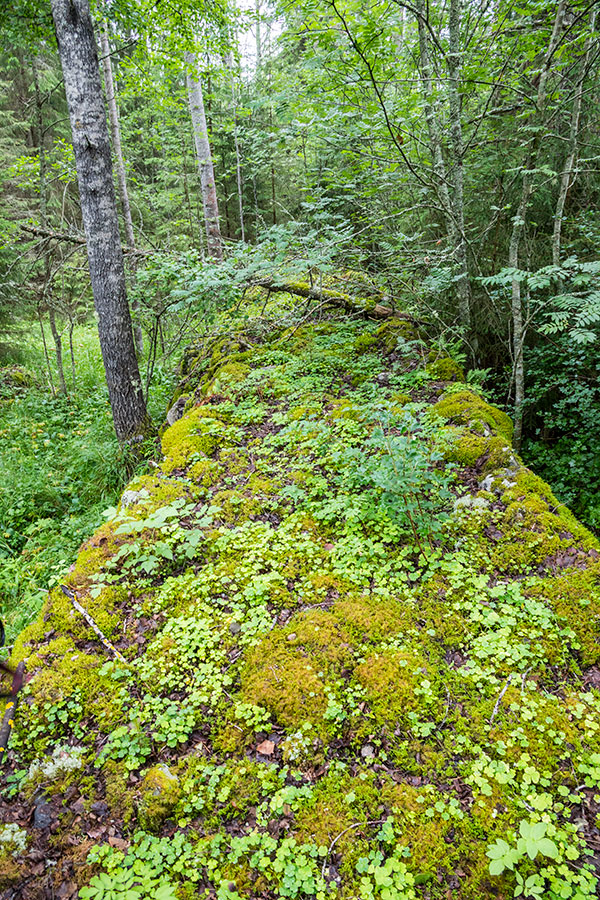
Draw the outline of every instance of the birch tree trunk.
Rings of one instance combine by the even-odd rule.
[[[569,151],[562,169],[554,219],[552,246],[552,257],[553,265],[558,266],[560,262],[562,226],[565,205],[568,192],[576,177],[576,164],[578,153],[578,137],[584,84],[589,64],[593,40],[592,36],[595,30],[597,17],[597,8],[595,7],[591,10],[590,17],[589,32],[585,43],[583,59],[581,65],[581,73],[576,89],[571,116],[569,143]]]
[[[134,276],[136,267],[135,246],[135,238],[130,204],[127,187],[126,172],[122,148],[119,117],[110,53],[110,48],[106,23],[103,22],[100,29],[100,38],[102,54],[102,63],[113,150],[117,174],[117,180],[127,245],[130,251],[129,260],[130,273]],[[141,325],[139,321],[139,303],[135,300],[132,305],[134,324],[134,336],[137,353],[141,354],[143,350],[143,337]]]
[[[148,421],[133,338],[131,317],[127,299],[124,263],[119,231],[108,131],[100,77],[98,57],[88,0],[51,0],[51,5],[64,81],[72,133],[81,207],[100,342],[115,430],[119,441],[125,441],[146,431]]]
[[[241,159],[238,134],[237,101],[233,57],[232,53],[229,53],[225,62],[230,71],[233,114],[233,128],[234,146],[236,162],[236,176],[241,237],[242,242],[245,242],[245,229],[243,199],[243,184],[241,164]]]
[[[449,108],[450,114],[450,131],[453,161],[453,185],[454,189],[453,202],[455,236],[454,255],[457,274],[456,284],[458,296],[460,320],[463,325],[468,328],[471,322],[471,289],[469,277],[465,231],[463,149],[461,107],[459,84],[461,59],[460,42],[461,0],[450,0],[449,25],[449,51],[447,55]]]
[[[536,115],[539,127],[534,133],[524,164],[520,201],[513,223],[509,245],[508,267],[519,270],[519,248],[526,221],[528,205],[532,189],[532,178],[530,171],[535,162],[541,138],[543,113],[545,105],[547,80],[550,72],[553,57],[559,42],[566,0],[559,0],[556,11],[551,37],[539,77],[538,89],[536,101]],[[524,373],[524,345],[526,334],[524,323],[521,293],[521,282],[516,274],[511,283],[511,308],[513,331],[512,349],[513,353],[513,376],[515,388],[514,413],[514,430],[513,441],[515,449],[520,450],[522,438],[523,416],[523,406],[525,398]]]
[[[221,260],[223,256],[222,241],[219,223],[219,215],[212,156],[208,136],[207,126],[201,84],[197,73],[198,69],[197,58],[194,53],[186,51],[185,57],[186,67],[186,80],[200,179],[207,240],[207,246],[208,254],[217,260]]]

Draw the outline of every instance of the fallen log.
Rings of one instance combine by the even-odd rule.
[[[269,278],[261,278],[252,280],[251,285],[261,287],[271,292],[283,292],[343,309],[369,317],[381,319],[393,317],[414,321],[412,315],[397,310],[384,304],[375,302],[361,301],[345,293],[300,282],[284,282]]]

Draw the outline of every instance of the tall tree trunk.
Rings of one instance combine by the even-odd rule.
[[[589,32],[586,39],[580,77],[576,86],[576,93],[574,98],[571,116],[569,142],[569,151],[564,163],[561,175],[555,212],[552,245],[552,260],[555,267],[560,264],[562,225],[565,205],[568,192],[575,179],[577,174],[575,170],[578,153],[578,139],[584,84],[589,65],[591,49],[593,44],[592,36],[595,30],[597,15],[597,8],[595,7],[591,10],[590,17]]]
[[[261,63],[262,56],[261,35],[260,6],[260,0],[256,0],[255,5],[256,40],[256,66],[258,70]]]
[[[131,209],[128,193],[125,165],[122,148],[119,116],[110,53],[106,21],[100,27],[100,37],[102,53],[102,63],[113,150],[117,174],[117,180],[127,245],[130,251],[129,258],[129,270],[134,277],[136,268],[135,239]],[[139,304],[136,299],[132,304],[135,343],[138,354],[143,353],[143,337],[141,325],[139,319]]]
[[[471,291],[468,267],[466,238],[465,234],[463,148],[460,93],[459,84],[461,60],[460,39],[461,9],[461,0],[450,0],[449,27],[449,51],[447,55],[449,108],[450,114],[450,131],[453,161],[453,203],[455,234],[454,256],[457,273],[456,285],[458,296],[460,320],[465,327],[469,327],[471,322]]]
[[[429,49],[429,37],[427,29],[427,12],[424,0],[416,0],[415,7],[419,39],[419,63],[424,105],[425,119],[427,125],[434,180],[434,188],[445,219],[447,233],[453,248],[456,243],[456,227],[453,216],[445,163],[443,159],[441,137],[434,91],[432,71]]]
[[[125,441],[146,431],[148,421],[133,338],[131,318],[127,297],[123,255],[121,247],[111,161],[110,145],[100,77],[98,58],[88,0],[51,0],[51,5],[64,81],[72,133],[81,207],[100,342],[115,430],[119,441]]]
[[[540,144],[546,95],[546,86],[554,54],[558,46],[563,20],[565,0],[559,0],[556,11],[551,37],[539,77],[535,116],[538,126],[534,133],[523,167],[521,194],[519,205],[513,223],[509,245],[508,266],[514,270],[519,270],[519,248],[526,221],[529,200],[532,190],[532,178],[530,171],[534,164]],[[521,294],[521,283],[519,277],[514,276],[511,283],[511,307],[513,331],[512,341],[513,361],[513,376],[515,389],[514,410],[514,429],[513,442],[516,449],[520,449],[522,439],[523,417],[523,406],[525,398],[524,371],[524,344],[526,335]]]
[[[218,204],[215,183],[213,161],[209,141],[201,84],[198,75],[198,64],[196,54],[186,51],[185,57],[186,67],[186,78],[190,110],[200,177],[207,241],[208,254],[217,260],[221,260],[223,256],[222,240],[219,224]]]
[[[245,229],[243,199],[243,186],[241,162],[238,133],[237,105],[237,99],[235,85],[235,79],[232,53],[229,53],[226,59],[226,64],[230,71],[233,114],[233,126],[234,146],[236,162],[236,176],[241,238],[242,242],[245,242]]]

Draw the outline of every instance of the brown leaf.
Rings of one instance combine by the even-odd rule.
[[[129,845],[128,841],[121,838],[111,836],[108,838],[108,842],[111,846],[115,847],[120,850],[124,850],[128,849]]]
[[[256,750],[260,755],[270,756],[274,754],[275,745],[273,741],[267,739],[263,741],[257,745]]]

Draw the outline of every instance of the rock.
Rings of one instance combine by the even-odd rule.
[[[290,642],[294,641],[297,637],[297,635],[294,631],[287,636],[287,640]]]
[[[169,817],[180,798],[181,790],[178,777],[171,772],[166,764],[160,764],[150,768],[142,780],[141,787],[142,796],[139,806],[139,820],[142,827],[146,830],[155,833],[159,830],[163,822]]]
[[[189,398],[187,395],[181,395],[175,402],[168,411],[166,416],[166,420],[169,426],[173,425],[177,421],[182,418],[186,404]]]
[[[137,504],[141,500],[146,499],[150,496],[148,491],[145,488],[138,491],[132,490],[126,490],[122,493],[120,504],[122,509],[126,509],[130,506]]]
[[[236,622],[232,622],[229,626],[229,630],[232,635],[235,635],[241,632],[241,627],[240,623]]]
[[[105,817],[108,813],[109,809],[107,804],[103,801],[97,801],[91,804],[90,811],[100,819]]]
[[[361,749],[361,755],[364,759],[371,758],[375,757],[375,751],[373,745],[369,744],[365,744]]]
[[[491,505],[488,500],[482,497],[474,496],[470,494],[467,494],[458,498],[454,503],[454,508],[455,512],[461,509],[482,509],[487,508]]]
[[[34,827],[43,830],[51,828],[53,817],[50,804],[45,801],[43,797],[41,797],[35,802],[34,819],[33,823]]]

